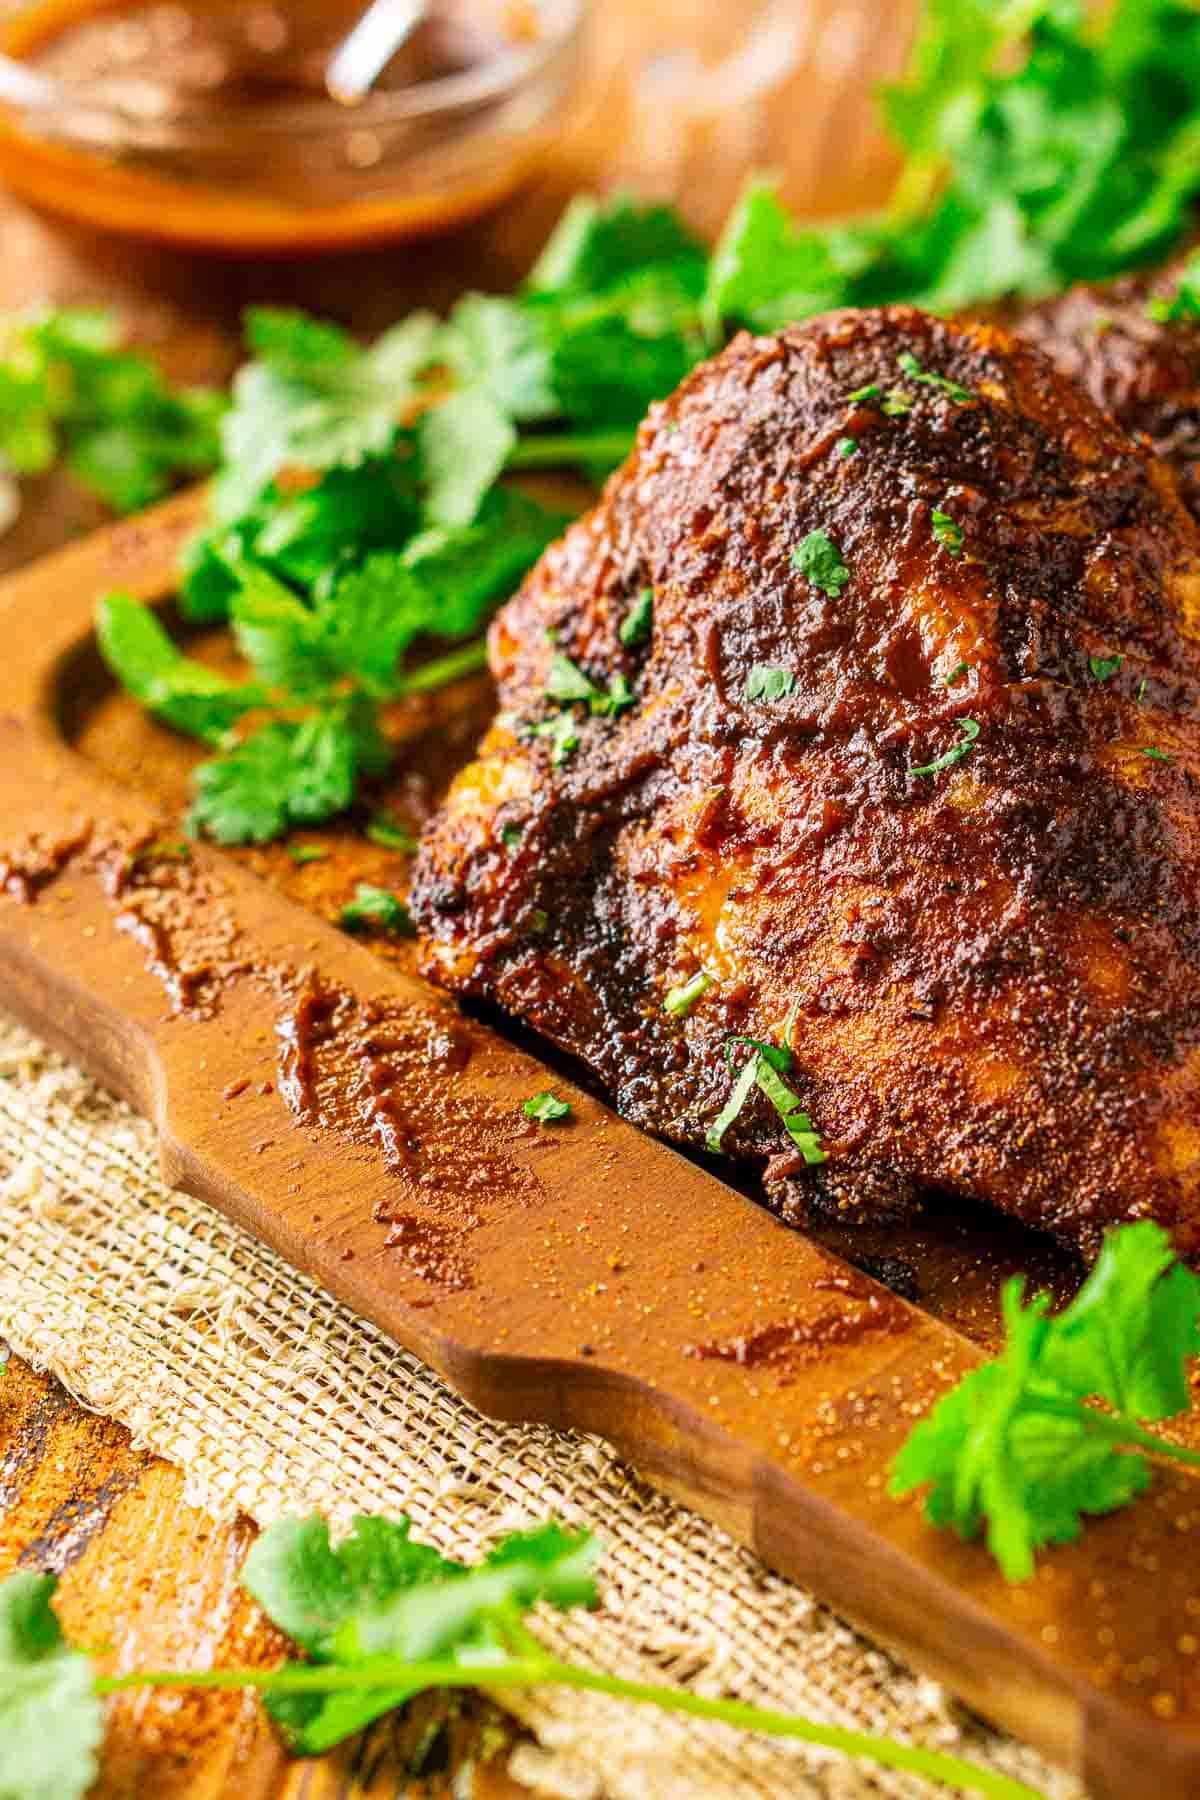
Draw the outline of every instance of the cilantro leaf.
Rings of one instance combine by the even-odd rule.
[[[791,554],[792,565],[804,575],[812,585],[830,597],[837,598],[850,579],[850,570],[844,562],[837,547],[823,530],[814,530],[808,534]]]
[[[483,498],[503,469],[516,440],[516,432],[494,397],[484,387],[471,387],[454,394],[422,416],[419,431],[425,486],[425,512],[428,523],[448,528],[469,526],[477,517]]]
[[[370,818],[365,829],[365,835],[369,841],[383,848],[396,851],[402,854],[414,854],[418,847],[418,840],[412,833],[385,814],[379,813]]]
[[[472,293],[464,297],[453,310],[439,342],[445,359],[465,386],[481,385],[508,418],[522,422],[553,418],[562,411],[552,378],[552,351],[539,315],[518,299]]]
[[[1096,656],[1089,657],[1089,666],[1091,674],[1099,683],[1104,683],[1120,670],[1123,665],[1124,659],[1123,655],[1118,654],[1108,658]]]
[[[526,734],[532,738],[549,738],[551,750],[551,767],[562,767],[580,743],[577,725],[574,716],[566,710],[552,714],[547,720],[526,727]]]
[[[326,1521],[318,1516],[283,1520],[265,1529],[252,1546],[241,1571],[241,1582],[277,1626],[313,1657],[329,1657],[338,1628],[363,1604],[380,1605],[398,1591],[431,1579],[450,1579],[462,1572],[461,1566],[442,1557],[435,1549],[411,1539],[411,1522],[356,1515],[350,1534],[334,1548]]]
[[[429,595],[400,553],[378,551],[334,581],[312,606],[259,565],[239,561],[232,569],[240,584],[232,597],[231,618],[238,645],[263,679],[300,697],[318,692],[342,676],[354,677],[373,695],[385,696],[397,686],[397,663],[402,652],[421,632],[439,629]]]
[[[575,423],[599,426],[639,423],[652,402],[672,392],[697,360],[697,350],[683,337],[673,332],[647,334],[636,331],[623,318],[609,318],[561,331],[553,355],[553,382],[561,410]]]
[[[293,308],[257,306],[248,309],[243,320],[247,344],[257,358],[279,375],[300,382],[326,380],[332,371],[354,367],[362,353],[351,335],[332,322],[320,319]]]
[[[593,1602],[596,1546],[586,1535],[565,1533],[554,1524],[506,1539],[482,1564],[468,1569],[411,1540],[407,1523],[358,1518],[351,1537],[334,1549],[322,1520],[286,1521],[266,1531],[248,1556],[242,1580],[272,1620],[294,1637],[316,1662],[368,1669],[383,1659],[495,1661],[505,1653],[505,1624],[541,1599],[563,1607]],[[409,1698],[422,1684],[398,1680],[395,1686],[373,1686],[325,1694],[270,1694],[267,1705],[299,1753],[318,1754]]]
[[[926,371],[912,352],[902,352],[897,359],[903,373],[916,384],[929,386],[944,392],[957,404],[969,404],[975,399],[971,391],[960,384],[935,372]]]
[[[1152,1221],[1142,1221],[1109,1233],[1084,1286],[1069,1307],[1056,1317],[1042,1362],[1043,1371],[1066,1393],[1099,1396],[1117,1409],[1142,1419],[1161,1420],[1187,1410],[1191,1397],[1182,1358],[1200,1353],[1200,1277],[1178,1262],[1166,1232]]]
[[[796,679],[794,672],[787,669],[754,664],[746,677],[745,696],[747,701],[758,701],[775,702],[786,698],[794,691]]]
[[[383,772],[390,754],[380,737],[372,709],[357,698],[333,704],[305,721],[274,720],[263,725],[222,756],[199,766],[194,774],[195,798],[188,817],[191,827],[224,844],[260,843],[285,834],[291,824],[316,824],[345,810],[351,803],[361,776]]]
[[[407,907],[389,890],[367,883],[358,883],[353,899],[344,905],[338,917],[338,923],[343,929],[351,931],[375,927],[393,935],[414,936],[413,923]]]
[[[653,591],[649,586],[641,590],[632,607],[622,620],[618,630],[619,641],[627,648],[633,648],[647,641],[651,636],[653,617]]]
[[[555,652],[551,660],[544,688],[547,698],[567,704],[578,701],[591,702],[601,697],[602,692],[579,667],[563,654]]]
[[[913,775],[931,776],[955,765],[969,754],[980,734],[981,727],[974,719],[965,718],[958,721],[961,734],[959,743],[929,764],[910,768],[909,773]]]
[[[700,266],[703,262],[703,251],[672,209],[661,205],[641,205],[626,195],[617,195],[604,204],[591,196],[579,195],[570,203],[526,280],[528,291],[539,295],[602,291],[649,265],[693,260]]]
[[[745,188],[727,222],[710,259],[703,311],[710,333],[715,336],[724,320],[747,324],[766,332],[847,301],[853,278],[867,267],[871,257],[871,229],[848,227],[798,227],[780,203],[770,183],[753,179]]]
[[[961,555],[964,542],[964,535],[962,527],[950,514],[936,508],[931,511],[931,521],[933,533],[936,540],[950,555],[957,557]]]
[[[115,317],[99,309],[69,308],[10,320],[0,341],[0,459],[18,474],[42,474],[61,453],[78,479],[118,512],[132,511],[161,497],[180,477],[208,472],[219,459],[218,427],[226,402],[214,389],[174,389],[148,357],[120,348]]]
[[[432,314],[414,313],[364,351],[337,328],[282,309],[256,308],[247,313],[247,332],[259,358],[245,365],[234,378],[231,408],[224,421],[222,440],[225,469],[216,487],[215,506],[218,519],[227,522],[244,513],[283,468],[322,470],[340,465],[351,467],[390,451],[405,413],[422,394],[421,376],[433,357],[440,327]]]
[[[602,690],[566,656],[556,652],[552,657],[544,689],[546,696],[565,705],[586,701],[592,714],[602,716],[614,716],[635,704],[635,697],[623,672],[613,676],[607,690]]]
[[[701,970],[686,983],[669,989],[663,1001],[663,1008],[667,1013],[679,1018],[686,1018],[690,1013],[697,1002],[713,984],[713,977]]]
[[[569,521],[566,515],[549,511],[524,495],[499,487],[487,493],[472,525],[460,529],[430,528],[408,541],[403,551],[404,561],[420,581],[429,599],[430,622],[426,628],[446,636],[460,636],[477,629],[491,603],[507,595]]]
[[[464,1572],[461,1565],[445,1559],[431,1547],[412,1540],[407,1518],[396,1521],[357,1515],[350,1535],[333,1548],[326,1522],[318,1517],[281,1521],[265,1530],[252,1547],[241,1572],[242,1583],[272,1620],[319,1663],[338,1660],[335,1648],[338,1632],[362,1608],[380,1607],[403,1590],[426,1583],[451,1581]],[[316,1755],[409,1699],[415,1690],[408,1684],[338,1695],[268,1694],[264,1702],[296,1752]]]
[[[522,1111],[525,1117],[543,1124],[548,1124],[565,1119],[571,1115],[572,1109],[570,1103],[560,1100],[550,1091],[544,1090],[522,1102]]]
[[[67,1647],[50,1604],[57,1577],[20,1569],[0,1584],[0,1800],[82,1800],[99,1772],[96,1755],[103,1729],[101,1704],[96,1694],[90,1657]]]
[[[119,681],[150,711],[180,731],[218,746],[239,717],[263,701],[263,690],[256,685],[236,683],[184,655],[173,644],[152,610],[122,590],[113,591],[98,603],[95,622],[98,643],[105,662]]]
[[[510,1611],[522,1612],[540,1601],[562,1608],[595,1604],[594,1568],[600,1550],[588,1533],[571,1533],[552,1523],[530,1531],[510,1535],[480,1564],[455,1574],[444,1583],[427,1581],[360,1608],[339,1627],[333,1644],[340,1657],[353,1660],[362,1655],[385,1655],[413,1661],[459,1653],[477,1654],[503,1642],[492,1621]]]

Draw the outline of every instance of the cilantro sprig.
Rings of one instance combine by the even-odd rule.
[[[219,426],[228,401],[212,388],[172,386],[149,357],[123,347],[117,317],[104,309],[70,308],[8,319],[0,328],[0,465],[19,475],[39,475],[62,457],[76,478],[118,513],[135,511],[164,496],[180,480],[206,474],[220,458]]]
[[[1170,1418],[1190,1405],[1186,1361],[1200,1350],[1200,1279],[1176,1260],[1165,1231],[1147,1220],[1112,1231],[1075,1301],[1054,1317],[1044,1293],[1025,1304],[1023,1277],[1008,1281],[1001,1296],[1006,1342],[1002,1355],[969,1373],[915,1428],[892,1467],[891,1491],[898,1496],[927,1486],[926,1512],[931,1522],[971,1539],[981,1533],[1009,1581],[1029,1580],[1040,1549],[1079,1537],[1085,1517],[1124,1506],[1149,1486],[1152,1457],[1200,1467],[1200,1455],[1144,1430],[1144,1422]]]
[[[69,1648],[50,1604],[57,1578],[21,1571],[0,1584],[0,1796],[23,1800],[82,1800],[96,1774],[105,1695],[144,1689],[257,1691],[293,1753],[320,1755],[390,1711],[431,1690],[524,1688],[557,1684],[804,1743],[939,1782],[987,1800],[1041,1800],[1027,1785],[943,1752],[733,1701],[612,1675],[553,1657],[529,1628],[525,1616],[538,1604],[564,1610],[595,1605],[599,1548],[593,1537],[550,1523],[503,1538],[477,1565],[464,1565],[413,1539],[408,1521],[358,1516],[348,1537],[335,1546],[321,1518],[287,1519],[265,1530],[251,1550],[242,1571],[242,1584],[305,1655],[276,1667],[145,1671],[99,1677],[89,1654]]]
[[[1188,230],[1200,183],[1195,144],[1200,116],[1200,14],[1184,0],[1130,0],[1097,16],[1075,0],[1041,0],[1010,7],[967,0],[958,5],[925,4],[905,77],[883,91],[884,120],[904,160],[890,203],[877,214],[831,225],[796,226],[766,181],[751,182],[731,216],[711,259],[703,311],[713,333],[736,324],[769,331],[828,308],[908,301],[945,313],[1009,297],[1036,297],[1079,281],[1098,281],[1166,256]],[[1196,263],[1187,266],[1173,296],[1150,306],[1154,317],[1195,317]],[[949,381],[942,390],[959,405],[972,397]],[[921,370],[905,372],[914,384],[934,373]],[[879,388],[855,398],[883,398]]]

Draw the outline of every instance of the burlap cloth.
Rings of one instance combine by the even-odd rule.
[[[38,1367],[51,1370],[84,1405],[124,1422],[139,1441],[185,1469],[190,1499],[220,1515],[242,1508],[257,1521],[317,1508],[341,1524],[356,1510],[411,1515],[417,1533],[450,1554],[471,1559],[499,1532],[554,1516],[595,1531],[606,1547],[601,1611],[538,1619],[538,1632],[561,1654],[641,1680],[663,1680],[947,1748],[1016,1775],[1060,1800],[1080,1791],[1027,1750],[960,1715],[939,1690],[871,1646],[798,1587],[770,1573],[717,1529],[649,1490],[599,1439],[491,1423],[457,1398],[439,1379],[207,1206],[162,1186],[152,1130],[124,1106],[0,1014],[0,1334]],[[922,1797],[945,1790],[832,1757],[560,1689],[504,1697],[538,1738],[518,1752],[517,1772],[544,1792],[577,1800],[690,1800],[714,1796]]]

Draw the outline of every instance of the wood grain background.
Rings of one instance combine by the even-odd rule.
[[[578,187],[627,185],[675,200],[698,230],[714,233],[748,168],[777,170],[785,195],[798,211],[825,217],[882,196],[893,168],[868,99],[872,84],[900,67],[911,28],[911,1],[803,0],[763,9],[750,30],[751,10],[708,2],[608,0],[595,10],[585,86],[571,130],[554,149],[541,178],[496,216],[439,243],[309,263],[222,262],[94,238],[0,199],[0,307],[107,300],[123,308],[135,332],[180,379],[222,380],[235,364],[238,312],[249,302],[295,303],[327,311],[363,332],[380,328],[413,303],[443,305],[466,286],[503,288],[524,272],[567,196]],[[19,1564],[62,1571],[61,1608],[68,1631],[80,1641],[113,1644],[127,1661],[272,1660],[280,1644],[236,1586],[236,1575],[253,1531],[247,1521],[218,1526],[184,1503],[179,1473],[132,1447],[124,1429],[84,1412],[52,1383],[13,1363],[0,1384],[0,1575]],[[211,1695],[180,1698],[125,1696],[113,1707],[98,1795],[178,1800],[315,1800],[448,1791],[448,1775],[410,1783],[403,1774],[429,1733],[431,1708],[315,1764],[288,1765],[250,1697]],[[101,522],[104,512],[58,476],[33,484],[19,524],[0,544],[1,573]],[[478,1759],[483,1713],[475,1707],[451,1724],[450,1770],[464,1771]],[[516,1789],[495,1766],[476,1775],[473,1792],[499,1800]]]

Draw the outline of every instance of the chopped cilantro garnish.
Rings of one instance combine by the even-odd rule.
[[[1109,658],[1094,656],[1089,657],[1089,665],[1091,673],[1098,682],[1103,683],[1120,670],[1123,665],[1124,657],[1120,653]]]
[[[522,841],[523,833],[520,824],[510,823],[501,827],[499,835],[501,842],[507,850],[512,851],[519,847]]]
[[[900,387],[892,387],[885,395],[881,403],[881,410],[887,417],[902,417],[911,413],[915,404],[913,396]]]
[[[960,679],[971,671],[972,665],[965,661],[959,663],[945,678],[944,685],[950,687],[955,686]]]
[[[1145,757],[1164,762],[1168,762],[1172,760],[1171,754],[1155,746],[1143,747],[1142,753]]]
[[[851,436],[843,436],[837,440],[835,447],[836,454],[843,459],[847,459],[854,455],[859,447],[858,440]]]
[[[547,698],[567,704],[579,701],[588,702],[599,696],[601,692],[585,673],[565,655],[556,652],[551,659],[544,689]]]
[[[620,624],[618,634],[621,644],[628,648],[636,647],[649,639],[651,634],[653,613],[653,590],[646,586],[640,592],[635,602]]]
[[[781,1078],[790,1070],[793,1058],[790,1049],[739,1035],[726,1043],[726,1057],[732,1072],[734,1045],[743,1044],[750,1046],[751,1054],[738,1073],[728,1101],[706,1135],[706,1148],[713,1153],[720,1152],[724,1135],[740,1114],[752,1091],[757,1087],[776,1109],[789,1135],[808,1165],[818,1165],[829,1159],[821,1145],[820,1136],[797,1096]]]
[[[602,690],[566,656],[556,652],[552,658],[544,690],[547,698],[566,704],[586,702],[591,712],[598,716],[615,716],[635,703],[635,697],[625,675],[621,672],[612,678],[607,690]]]
[[[557,767],[562,766],[579,744],[578,729],[574,714],[564,711],[553,714],[548,720],[526,727],[528,735],[535,738],[546,737],[551,741],[551,765]]]
[[[898,364],[904,374],[915,383],[932,387],[943,391],[958,404],[969,404],[975,399],[970,390],[958,383],[939,374],[924,370],[916,357],[911,352],[902,352],[898,358]]]
[[[980,734],[980,727],[976,721],[964,718],[958,722],[962,735],[958,744],[928,765],[910,768],[909,773],[913,775],[928,776],[934,775],[958,763],[969,753]]]
[[[366,883],[358,883],[354,898],[342,908],[337,921],[343,928],[351,931],[376,927],[392,935],[412,936],[415,930],[407,908],[391,891]]]
[[[882,396],[882,390],[878,384],[870,383],[859,387],[847,396],[848,403],[859,404],[879,400]]]
[[[796,678],[792,670],[756,664],[751,667],[746,679],[745,696],[747,701],[775,702],[786,698],[794,691]]]
[[[290,860],[298,866],[303,866],[327,859],[329,851],[322,846],[310,844],[288,844],[285,848]]]
[[[369,841],[383,848],[406,854],[414,854],[418,847],[418,841],[412,832],[397,823],[387,815],[380,813],[370,819],[365,829],[365,835]]]
[[[824,531],[819,529],[810,532],[791,553],[791,560],[794,567],[809,580],[812,585],[830,597],[838,597],[850,579],[850,570],[844,562],[837,547]]]
[[[1139,684],[1136,696],[1136,702],[1140,705],[1144,700],[1146,694],[1148,682],[1147,678],[1143,677]]]
[[[701,970],[685,984],[669,989],[663,1003],[664,1010],[675,1017],[686,1018],[695,1004],[713,984],[713,978]]]
[[[547,1089],[523,1101],[522,1110],[524,1116],[541,1124],[548,1124],[568,1118],[573,1113],[570,1103],[560,1100]]]
[[[962,553],[964,538],[963,528],[950,514],[935,508],[931,515],[933,533],[936,540],[951,555],[957,557]]]

